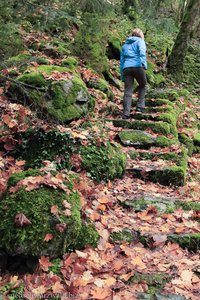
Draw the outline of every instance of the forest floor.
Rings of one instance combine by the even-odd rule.
[[[20,275],[7,273],[0,276],[0,295],[5,299],[52,299],[105,300],[154,299],[163,300],[167,299],[174,300],[188,299],[199,300],[200,296],[200,269],[199,240],[200,230],[199,223],[200,211],[192,208],[186,210],[181,206],[177,206],[177,202],[192,203],[199,203],[200,167],[200,155],[196,154],[189,158],[186,185],[177,187],[166,186],[150,181],[148,175],[150,169],[163,166],[163,160],[155,159],[156,155],[161,149],[151,149],[155,155],[154,159],[144,160],[128,158],[127,169],[122,179],[116,179],[112,182],[96,184],[84,172],[80,173],[81,182],[77,188],[82,195],[82,209],[94,223],[101,237],[97,248],[87,247],[83,250],[65,254],[62,259],[56,259],[52,260],[48,257],[40,257],[39,266],[33,274]],[[6,123],[11,131],[16,126],[25,126],[24,121],[25,116],[31,115],[30,110],[19,104],[9,103],[4,96],[0,96],[0,108],[4,117],[1,122]],[[1,177],[1,190],[5,189],[7,180],[12,173],[23,169],[24,162],[16,160],[7,154],[12,149],[12,145],[7,142],[7,147],[0,157]],[[108,129],[110,140],[116,140],[116,136],[125,129],[113,125],[110,119],[114,117],[101,115],[102,108],[108,104],[100,99],[96,106],[95,117],[90,119],[94,124],[97,119],[102,121]],[[115,98],[120,114],[122,110],[122,92],[114,88]],[[142,167],[143,177],[139,179],[131,169]],[[34,117],[33,124],[40,124],[44,127],[49,124]],[[130,150],[135,150],[134,146],[123,146],[123,150],[127,155]],[[77,121],[70,124],[70,130],[76,132]],[[172,147],[161,151],[175,152],[179,150]],[[20,109],[21,119],[16,119],[16,114]],[[116,115],[114,119],[119,119],[121,115]],[[173,238],[178,236],[178,241]]]

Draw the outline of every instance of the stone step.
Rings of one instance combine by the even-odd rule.
[[[159,236],[159,240],[162,245],[162,243],[166,244],[169,242],[179,244],[179,246],[190,251],[195,252],[199,251],[200,249],[200,232],[194,233],[180,233],[182,234],[168,233],[164,234],[159,232],[159,230],[157,234],[153,233],[148,233],[142,234],[138,231],[132,231],[134,230],[127,228],[125,228],[120,231],[116,232],[112,232],[111,237],[112,241],[114,242],[118,241],[119,242],[127,241],[125,242],[131,243],[134,241],[138,241],[142,243],[145,247],[152,248],[154,248],[160,245],[155,245],[156,240],[155,242],[154,236]]]
[[[138,161],[133,161],[129,162],[126,168],[126,171],[133,174],[138,178],[156,183],[159,183],[166,186],[182,186],[185,184],[186,176],[186,168],[183,166],[179,166],[171,162],[159,159],[158,161],[145,160],[137,162]]]
[[[162,121],[152,121],[134,120],[130,120],[132,119],[126,120],[120,119],[116,119],[114,120],[110,120],[108,121],[112,121],[114,126],[116,127],[120,127],[124,128],[140,130],[150,130],[154,132],[155,133],[160,133],[164,135],[172,135],[176,137],[178,136],[177,130],[176,126],[174,126],[166,122]]]
[[[174,113],[170,112],[172,113],[139,113],[131,114],[131,118],[135,120],[139,120],[156,121],[163,121],[168,123],[176,127],[177,117]]]
[[[153,146],[160,147],[168,147],[175,144],[179,144],[179,142],[177,138],[168,138],[165,136],[156,136],[144,131],[140,130],[124,130],[117,134],[117,136],[123,146],[134,146],[135,148],[148,149]]]
[[[137,199],[129,200],[119,201],[119,204],[123,207],[128,209],[132,209],[136,212],[146,211],[145,210],[149,207],[147,206],[152,206],[156,207],[159,213],[170,213],[174,212],[175,209],[181,208],[186,211],[192,210],[195,211],[199,211],[200,209],[200,204],[199,202],[191,201],[183,201],[176,199],[170,198],[162,198],[145,196],[141,199]]]
[[[140,149],[139,151],[135,149],[133,150],[128,151],[128,154],[131,159],[136,160],[134,159],[141,160],[159,160],[157,159],[169,160],[175,163],[179,162],[180,158],[180,152],[176,150],[169,152],[170,148],[168,151],[162,151],[162,149],[161,148],[159,152],[152,151],[154,150],[158,150],[155,147],[154,149],[146,150],[143,149],[143,150]]]
[[[186,249],[193,252],[196,252],[200,250],[200,232],[196,233],[192,233],[176,234],[167,234],[167,238],[165,243],[169,242],[179,244],[180,247],[184,249]],[[153,246],[154,242],[154,240],[152,234],[148,233],[150,234],[141,235],[139,238],[140,241],[144,246],[152,248],[151,247]]]
[[[174,103],[173,103],[169,100],[165,99],[161,99],[157,98],[158,99],[149,99],[145,100],[145,106],[148,107],[157,107],[157,106],[159,107],[166,106],[166,105],[171,107],[174,108]],[[133,104],[137,102],[133,100]]]

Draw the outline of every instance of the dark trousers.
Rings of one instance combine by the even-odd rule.
[[[144,108],[145,106],[145,95],[147,82],[146,75],[144,68],[140,67],[131,67],[123,69],[123,72],[125,84],[124,97],[124,108],[123,115],[125,116],[129,116],[130,114],[131,107],[132,103],[132,99],[134,79],[136,79],[137,82],[139,86],[138,89],[138,96],[137,107]]]

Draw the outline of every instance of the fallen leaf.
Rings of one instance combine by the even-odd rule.
[[[14,222],[17,227],[22,227],[28,225],[32,224],[31,223],[31,221],[22,213],[20,213],[16,215],[15,218]]]
[[[50,233],[49,233],[45,235],[44,241],[47,242],[53,239],[53,235]]]
[[[193,274],[193,272],[188,270],[183,270],[180,275],[181,279],[185,282],[187,283],[191,283],[192,278]]]
[[[63,292],[64,291],[64,287],[61,283],[57,281],[52,287],[53,293],[58,294]]]
[[[57,205],[53,205],[51,208],[51,213],[55,215],[59,214],[58,213],[58,206]]]
[[[49,267],[53,266],[54,265],[50,262],[49,261],[49,257],[42,256],[39,260],[39,263],[42,270],[46,272],[48,271]]]
[[[112,292],[113,291],[109,288],[99,288],[98,286],[98,288],[92,291],[91,290],[91,294],[95,300],[102,300],[110,296],[111,296]]]

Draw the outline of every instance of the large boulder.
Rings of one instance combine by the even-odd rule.
[[[24,98],[26,98],[28,102],[37,109],[47,114],[60,122],[67,122],[78,118],[87,113],[94,105],[94,99],[91,97],[85,84],[78,74],[64,67],[41,65],[41,66],[28,69],[25,73],[17,77],[18,84],[15,83],[11,85],[10,91],[11,95],[15,94],[17,99],[24,102]]]
[[[56,176],[49,174],[28,170],[28,171],[17,173],[11,176],[7,193],[0,203],[0,216],[1,220],[0,229],[0,244],[2,249],[11,255],[31,255],[36,256],[47,255],[52,257],[61,256],[68,250],[82,247],[86,244],[96,245],[98,240],[99,236],[92,224],[83,223],[81,217],[80,209],[81,211],[80,197],[77,191],[73,189],[73,180],[61,173]]]

